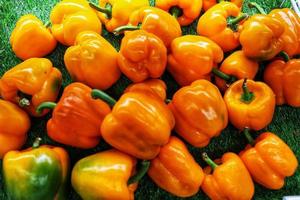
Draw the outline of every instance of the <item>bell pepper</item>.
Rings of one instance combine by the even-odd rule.
[[[43,25],[42,21],[32,14],[28,14],[21,17],[18,21],[11,35],[10,39],[10,43],[14,52],[18,58],[24,60],[35,57],[44,57],[55,49],[57,43],[50,30],[48,29],[47,24]]]
[[[239,32],[237,31],[237,27],[239,23],[248,17],[248,15],[240,12],[240,8],[233,3],[224,1],[216,5],[211,8],[201,16],[198,22],[197,29],[197,33],[200,35],[205,36],[217,43],[223,50],[225,52],[231,51],[236,48],[240,45],[239,40]]]
[[[203,147],[209,144],[211,138],[218,136],[223,129],[227,126],[228,122],[228,118],[227,109],[222,97],[217,87],[210,82],[205,80],[199,80],[194,82],[189,86],[184,87],[177,91],[174,95],[172,100],[169,104],[169,107],[173,113],[176,122],[175,125],[175,131],[188,142],[194,146],[199,147]]]
[[[37,108],[37,112],[41,112],[45,109],[54,109],[53,112],[52,117],[47,123],[47,132],[49,137],[55,141],[63,144],[68,145],[75,147],[86,149],[95,147],[99,142],[101,137],[100,126],[104,118],[110,111],[110,107],[104,102],[100,100],[94,100],[90,94],[92,89],[85,85],[81,83],[72,83],[66,87],[60,100],[57,104],[52,102],[44,102]]]
[[[216,77],[215,81],[220,90],[224,92],[232,83],[240,79],[248,78],[249,79],[253,80],[258,72],[259,66],[258,62],[257,62],[246,57],[243,51],[236,51],[230,55],[224,60],[219,69],[215,68],[213,68],[212,72],[214,73]]]
[[[206,11],[218,3],[223,1],[225,0],[203,0],[203,10]],[[240,8],[242,7],[243,1],[244,0],[230,0],[230,2],[235,4],[236,5]]]
[[[40,116],[44,115],[48,112],[46,111],[40,114],[36,113],[36,109],[39,104],[46,101],[55,101],[58,95],[62,82],[62,74],[57,68],[53,67],[51,61],[47,59],[43,58],[31,58],[19,64],[8,71],[4,74],[0,80],[0,92],[3,99],[16,103],[17,103],[33,116]]]
[[[202,6],[202,0],[156,0],[155,5],[157,7],[161,9],[171,13],[174,17],[176,17],[178,21],[181,26],[186,26],[191,24],[197,18],[198,18],[201,12]]]
[[[275,95],[272,90],[269,86],[262,82],[256,82],[252,80],[243,79],[245,80],[240,80],[232,84],[227,90],[224,96],[224,99],[228,110],[229,120],[234,126],[240,130],[242,130],[246,127],[255,130],[260,130],[266,127],[272,120],[275,108]]]
[[[159,37],[164,43],[167,48],[174,39],[181,36],[182,34],[181,28],[177,20],[168,13],[160,9],[153,7],[144,7],[132,13],[129,19],[129,25],[120,27],[114,30],[114,34],[118,35],[125,31],[142,29]]]
[[[126,154],[113,149],[105,151],[101,152],[84,158],[78,161],[75,165],[72,171],[72,175],[71,179],[72,185],[76,192],[84,199],[95,199],[112,200],[116,199],[133,200],[134,198],[134,193],[137,187],[137,183],[146,173],[149,167],[149,162],[147,161],[142,162],[142,166],[136,174],[136,159]]]
[[[130,15],[134,12],[134,11],[146,6],[149,6],[149,1],[147,0],[99,0],[99,6],[96,5],[90,2],[90,6],[96,10],[99,11],[98,15],[101,21],[109,32],[113,32],[113,30],[121,26],[129,24],[128,23]]]
[[[174,39],[171,45],[170,52],[168,56],[168,70],[180,86],[184,86],[189,85],[193,82],[199,79],[206,79],[210,80],[210,74],[214,66],[221,62],[223,59],[223,51],[216,43],[205,37],[192,35],[187,35]]]
[[[150,167],[148,173],[149,177],[160,187],[174,195],[180,197],[189,197],[195,195],[199,190],[204,178],[204,174],[202,169],[197,163],[189,152],[187,148],[183,142],[176,137],[172,136],[167,144],[161,148],[159,155],[151,161]]]
[[[69,46],[73,45],[78,34],[83,31],[93,31],[101,34],[102,30],[102,25],[96,13],[89,5],[88,0],[63,0],[58,3],[55,6],[52,10],[50,14],[50,18],[52,25],[51,29],[53,34],[57,41],[58,41],[64,45]]]
[[[203,158],[209,166],[204,169],[204,180],[201,188],[204,192],[210,199],[215,200],[227,199],[238,200],[251,200],[254,194],[254,185],[250,175],[247,169],[243,163],[239,156],[234,153],[228,152],[223,155],[221,159],[216,160],[215,162],[210,159],[206,153],[203,153]]]
[[[27,136],[27,133],[30,127],[30,120],[27,114],[22,110],[14,104],[10,102],[2,100],[0,100],[0,155],[0,159],[2,159],[6,153],[12,150],[16,150],[21,148],[24,144],[26,140]]]
[[[121,70],[128,78],[134,82],[141,82],[149,78],[159,78],[163,73],[166,67],[167,61],[167,50],[162,41],[155,35],[147,32],[143,30],[135,30],[137,31],[127,32],[126,31],[125,36],[122,40],[119,54],[118,55],[118,64]]]
[[[67,199],[67,190],[66,192],[69,167],[69,157],[67,152],[62,148],[45,145],[39,146],[40,138],[37,138],[32,147],[23,151],[11,151],[6,154],[3,160],[3,172],[5,189],[8,199],[23,199],[40,200]]]
[[[117,56],[118,54],[114,47],[106,40],[103,37],[96,33],[91,31],[84,31],[77,35],[75,44],[67,49],[64,56],[64,61],[67,69],[69,73],[74,81],[78,81],[86,84],[91,87],[100,89],[105,90],[112,86],[120,77],[121,73],[117,65]]]
[[[284,186],[285,177],[292,176],[295,172],[297,168],[298,164],[297,158],[287,144],[277,136],[275,134],[268,132],[263,133],[254,141],[250,134],[248,129],[245,129],[244,132],[250,144],[239,154],[241,159],[242,159],[253,179],[258,183],[269,189],[277,190],[280,189]]]

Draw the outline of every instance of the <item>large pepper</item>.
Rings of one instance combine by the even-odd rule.
[[[67,190],[66,192],[69,164],[69,157],[67,153],[63,148],[44,145],[39,146],[40,138],[38,138],[32,146],[33,147],[20,152],[16,151],[11,151],[6,154],[3,160],[3,171],[6,194],[8,195],[8,199],[19,199],[42,200],[40,199],[49,200],[57,199],[60,200],[67,199]]]
[[[85,83],[91,87],[100,89],[104,90],[112,86],[120,77],[121,73],[117,65],[117,56],[118,54],[114,47],[106,40],[103,37],[96,33],[91,31],[84,31],[77,35],[75,44],[67,49],[64,56],[64,61],[67,69],[71,76],[73,80]]]
[[[129,21],[129,25],[117,28],[114,32],[115,34],[119,34],[122,32],[130,30],[136,30],[141,29],[153,34],[159,37],[164,43],[166,47],[170,47],[169,46],[174,39],[182,35],[181,27],[180,26],[176,19],[168,13],[160,9],[153,7],[144,7],[138,10],[137,10],[131,14]]]
[[[201,167],[197,163],[189,152],[187,148],[183,142],[176,137],[172,136],[167,144],[161,148],[159,155],[154,159],[151,162],[148,174],[153,181],[160,187],[174,195],[181,197],[189,197],[195,195],[199,190],[203,180],[204,174]]]
[[[210,159],[206,153],[203,153],[203,158],[210,166],[204,169],[205,174],[203,183],[201,187],[204,192],[208,195],[210,199],[215,200],[222,200],[226,199],[237,200],[251,200],[254,194],[254,185],[250,175],[247,169],[240,158],[236,154],[228,152],[224,154],[221,159],[216,160],[215,162]]]
[[[80,32],[85,31],[93,31],[101,34],[102,26],[100,21],[96,13],[89,5],[88,0],[63,0],[58,3],[55,6],[52,10],[50,14],[50,18],[52,25],[51,29],[54,36],[59,42],[65,45],[70,46],[74,44],[76,37]]]
[[[99,143],[101,135],[100,128],[102,122],[104,118],[110,111],[109,106],[104,102],[100,100],[95,100],[90,96],[92,89],[85,85],[81,83],[72,83],[66,87],[60,100],[57,104],[50,102],[45,102],[40,105],[37,110],[40,112],[46,108],[50,109],[54,109],[53,111],[52,118],[48,121],[47,126],[47,131],[50,138],[60,143],[86,149],[95,147]]]
[[[128,24],[130,15],[135,11],[143,7],[148,6],[149,6],[149,1],[147,0],[99,0],[99,6],[90,3],[90,6],[99,12],[98,16],[99,15],[100,19],[104,24],[106,28],[109,32],[113,32],[114,30],[115,29],[121,26],[126,25]]]
[[[206,36],[218,44],[222,48],[224,52],[230,51],[236,48],[240,45],[239,40],[239,33],[236,26],[248,16],[247,14],[242,14],[239,8],[235,4],[228,2],[224,1],[216,5],[211,8],[201,16],[198,22],[197,29],[197,33],[200,35]]]
[[[227,90],[224,96],[224,99],[227,106],[229,118],[230,122],[238,129],[242,130],[246,127],[255,130],[259,130],[265,128],[272,120],[275,108],[275,95],[272,90],[269,86],[262,82],[257,82],[250,80],[244,79],[246,80],[240,80],[232,84]]]
[[[137,30],[130,32],[126,32],[121,44],[120,51],[118,55],[118,64],[122,72],[130,79],[134,82],[140,82],[145,80],[149,78],[159,78],[163,73],[166,67],[167,61],[167,50],[162,41],[155,35],[147,32],[143,30]]]
[[[171,13],[174,17],[176,17],[180,25],[185,26],[186,26],[192,23],[200,15],[202,7],[202,0],[156,0],[155,5],[157,7]]]
[[[295,172],[297,168],[298,164],[297,158],[287,144],[277,136],[275,134],[268,132],[263,133],[254,141],[247,129],[244,130],[250,144],[241,152],[240,151],[240,156],[255,181],[260,184],[269,189],[281,189],[284,185],[284,181],[285,177],[292,176]]]
[[[42,21],[32,14],[28,14],[21,17],[18,21],[11,35],[10,39],[10,43],[14,52],[20,59],[24,60],[35,57],[43,57],[51,52],[55,49],[57,42],[48,28],[47,25],[43,25]]]
[[[203,0],[203,10],[206,11],[218,3],[224,0]],[[234,3],[236,5],[240,8],[242,7],[243,1],[244,0],[230,0],[230,2]]]
[[[3,157],[8,151],[20,149],[24,144],[26,140],[27,136],[27,131],[29,130],[30,126],[30,120],[27,114],[22,110],[14,104],[10,102],[2,100],[0,100],[0,155],[0,159],[4,158]]]
[[[216,43],[205,37],[192,35],[187,35],[174,39],[171,45],[170,52],[168,56],[168,70],[178,83],[182,86],[186,86],[199,79],[206,79],[210,80],[210,73],[215,65],[223,60],[223,51]]]
[[[226,106],[220,93],[217,87],[208,81],[204,80],[199,80],[192,83],[191,86],[184,87],[177,91],[173,97],[173,99],[169,105],[169,106],[172,111],[176,121],[175,127],[175,131],[187,141],[191,144],[197,147],[203,147],[207,145],[212,137],[218,136],[223,129],[227,126],[228,122],[228,116]]]
[[[39,104],[46,101],[55,101],[58,95],[61,86],[62,80],[62,74],[58,69],[53,67],[51,61],[47,59],[43,58],[31,58],[19,64],[5,73],[0,80],[0,90],[2,98],[9,101],[17,103],[32,115],[35,116],[39,116],[43,115],[47,113],[46,111],[41,114],[36,113],[36,109]]]

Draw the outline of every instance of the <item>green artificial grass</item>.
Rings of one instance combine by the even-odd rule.
[[[10,35],[17,21],[22,15],[30,13],[34,14],[40,18],[45,22],[48,21],[49,14],[51,9],[58,0],[0,0],[0,75],[12,67],[21,62],[14,54],[11,49],[9,42]],[[276,108],[274,119],[271,125],[261,132],[268,130],[275,133],[285,141],[290,146],[300,161],[300,146],[299,142],[300,132],[300,109],[292,108],[288,106],[282,106]],[[229,125],[220,136],[212,140],[210,144],[205,148],[201,149],[188,146],[192,154],[202,167],[207,166],[201,159],[201,152],[206,152],[213,158],[221,157],[224,153],[230,151],[238,153],[246,146],[246,140],[233,126]],[[71,158],[71,167],[75,162],[84,157],[100,151],[111,148],[103,140],[96,148],[89,150],[82,150],[65,146],[54,142],[46,136],[46,123],[52,114],[50,114],[45,117],[37,119],[32,119],[32,126],[28,134],[29,136],[24,148],[30,147],[34,139],[38,136],[43,137],[43,143],[61,146],[67,149]],[[254,199],[281,199],[286,195],[300,195],[300,173],[298,169],[295,175],[286,179],[286,184],[283,189],[276,191],[268,190],[256,184]],[[135,199],[162,200],[180,199],[160,189],[146,176],[139,184],[138,189],[135,194]],[[47,57],[62,71],[64,80],[63,85],[64,87],[69,84],[71,80],[64,66],[63,57],[66,47],[59,45],[53,53]],[[289,0],[253,0],[261,5],[268,11],[274,8],[283,7],[290,7]],[[124,76],[107,92],[117,98],[121,95],[123,90],[130,82]],[[179,87],[169,74],[165,73],[163,77],[168,86],[168,97],[171,98],[174,93]],[[119,50],[121,36],[116,37],[105,31],[101,34],[107,39]],[[196,21],[191,26],[183,28],[184,34],[196,34]],[[7,199],[4,192],[3,187],[2,175],[0,174],[0,200]],[[68,199],[81,199],[70,186],[70,190]],[[245,13],[253,14],[257,10],[251,9],[245,5],[250,1],[246,0],[243,9]],[[196,196],[187,199],[208,199],[201,190]],[[261,71],[256,78],[256,80],[261,80]],[[0,159],[0,172],[2,164]],[[151,5],[155,3],[151,0]],[[262,70],[264,65],[262,64]]]

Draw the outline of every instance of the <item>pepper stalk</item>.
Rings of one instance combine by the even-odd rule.
[[[109,105],[111,108],[116,104],[116,100],[104,92],[100,90],[96,89],[93,89],[91,93],[92,98],[95,99],[100,99],[104,101],[109,104]]]
[[[102,13],[106,14],[107,18],[110,19],[112,18],[112,5],[108,3],[106,4],[105,8],[103,8],[93,3],[89,2],[89,6],[94,9]]]
[[[243,92],[242,96],[241,97],[241,101],[247,104],[249,104],[253,101],[254,97],[254,93],[248,90],[250,89],[247,86],[247,78],[245,78],[242,86]]]
[[[127,184],[129,185],[137,182],[141,180],[145,175],[147,173],[150,166],[150,161],[144,160],[139,164],[141,165],[138,172],[133,176],[129,179]]]
[[[202,152],[202,159],[214,170],[219,166],[212,160],[211,159],[208,155],[208,154],[204,152],[203,154]]]

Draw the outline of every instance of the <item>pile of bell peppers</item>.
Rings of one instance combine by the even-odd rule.
[[[11,34],[10,41],[13,52],[23,61],[6,72],[0,79],[0,156],[3,165],[4,187],[8,199],[67,199],[69,182],[82,199],[132,200],[140,180],[147,174],[157,186],[178,197],[191,197],[201,190],[211,199],[251,200],[255,193],[254,182],[272,190],[284,188],[285,178],[293,175],[298,167],[298,161],[292,150],[280,137],[280,133],[263,132],[254,140],[251,134],[265,129],[272,121],[276,106],[285,104],[300,109],[300,61],[297,57],[300,53],[300,17],[290,8],[279,8],[267,13],[255,2],[248,5],[260,14],[250,15],[241,11],[242,0],[225,1],[207,0],[157,0],[154,8],[150,6],[148,0],[101,0],[96,4],[83,0],[62,0],[51,9],[50,22],[45,24],[33,14],[24,15],[20,18]],[[50,139],[58,143],[81,149],[90,149],[96,147],[102,139],[111,147],[107,150],[84,157],[72,166],[65,148],[48,145],[38,137],[31,147],[22,151],[32,122],[30,116],[39,120],[52,110],[52,112],[45,128]],[[212,160],[201,148],[208,146],[211,140],[219,136],[230,122],[243,135],[249,144],[240,152],[227,152],[219,159]],[[64,55],[65,67],[74,82],[62,89],[62,73],[45,56],[53,51],[59,43],[68,47]],[[120,78],[122,74],[132,81],[119,98],[112,97],[104,91],[112,87]],[[181,87],[167,100],[167,85],[161,78],[164,73],[169,73]],[[102,24],[107,31],[117,35],[124,34],[119,51],[102,36]],[[182,35],[182,28],[198,20],[197,35]],[[268,63],[263,76],[264,82],[254,81],[262,62]],[[202,154],[192,155],[188,149],[189,145],[199,148]],[[201,157],[208,165],[203,169],[193,156]]]

